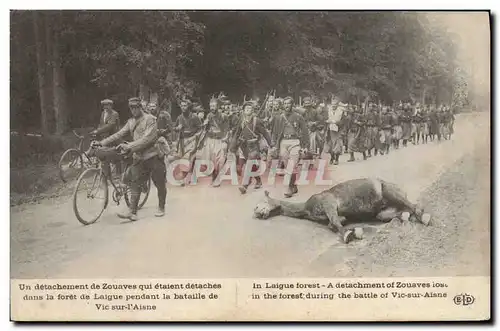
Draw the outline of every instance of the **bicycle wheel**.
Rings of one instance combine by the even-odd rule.
[[[58,164],[59,172],[59,176],[61,180],[65,183],[68,181],[77,177],[81,174],[84,169],[83,160],[81,153],[75,149],[67,149],[62,155],[60,159]]]
[[[151,177],[149,177],[142,187],[141,191],[141,195],[138,206],[138,209],[140,209],[144,206],[148,199],[151,187]],[[124,195],[125,201],[128,207],[130,208],[130,199],[129,201],[130,188],[127,188]]]
[[[77,182],[73,196],[73,208],[75,215],[80,222],[85,225],[88,225],[96,222],[106,208],[108,203],[108,187],[106,178],[100,168],[88,168],[80,176]]]

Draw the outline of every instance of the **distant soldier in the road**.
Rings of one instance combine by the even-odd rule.
[[[393,134],[392,139],[395,149],[398,149],[400,144],[400,139],[401,141],[403,131],[402,129],[400,117],[401,117],[403,111],[403,107],[401,103],[396,107],[398,108],[394,109],[392,113],[393,117]]]
[[[298,188],[296,184],[297,174],[297,166],[300,160],[302,154],[307,153],[309,146],[309,132],[304,118],[299,114],[293,111],[293,99],[287,96],[284,100],[284,108],[285,112],[276,118],[274,124],[272,131],[272,145],[279,149],[279,159],[283,161],[285,166],[285,170],[290,176],[290,182],[288,186],[288,190],[285,194],[285,197],[290,197],[298,192]],[[288,162],[294,163],[289,166]]]
[[[392,129],[393,117],[387,106],[383,106],[382,111],[380,122],[380,134],[379,143],[380,141],[379,149],[381,154],[388,154],[389,152],[392,141]]]
[[[401,140],[402,138],[403,147],[407,146],[408,139],[409,141],[411,137],[412,121],[412,117],[413,115],[411,111],[411,107],[409,103],[406,103],[403,108],[402,111],[400,118],[402,130],[402,135]]]
[[[351,122],[349,123],[348,144],[348,148],[350,155],[348,162],[352,162],[355,161],[354,153],[357,152],[363,154],[363,160],[367,160],[366,151],[366,134],[365,117],[362,112],[362,108],[357,108],[356,112],[352,114]]]
[[[229,149],[234,155],[241,148],[242,156],[247,162],[251,160],[261,160],[261,154],[259,142],[261,136],[263,136],[271,147],[273,146],[269,132],[265,128],[264,124],[255,113],[255,104],[251,101],[246,101],[243,106],[243,112],[235,129],[230,145]],[[248,183],[244,183],[239,188],[241,194],[245,194],[250,184],[250,180]],[[262,182],[260,176],[255,177],[256,182],[255,187],[257,189],[262,188]],[[253,165],[251,171],[258,171],[258,166]]]
[[[449,105],[446,109],[445,116],[445,122],[447,126],[447,130],[449,138],[450,140],[451,138],[451,137],[454,132],[454,126],[455,116],[453,111]]]
[[[366,136],[366,143],[367,157],[372,157],[372,149],[375,149],[374,154],[377,155],[376,142],[378,138],[378,127],[379,123],[378,114],[378,109],[374,103],[370,103],[367,113],[365,114]]]
[[[155,145],[158,137],[157,123],[155,117],[143,111],[139,98],[131,98],[129,101],[129,106],[132,116],[122,128],[118,132],[99,142],[101,146],[105,147],[119,141],[128,135],[132,135],[132,142],[120,144],[120,149],[125,153],[132,154],[134,162],[128,168],[124,175],[124,183],[130,186],[131,191],[130,196],[130,209],[125,213],[118,213],[119,218],[129,219],[135,222],[138,218],[137,215],[138,205],[142,187],[150,176],[158,191],[158,209],[155,215],[159,217],[163,216],[165,212],[166,193],[166,167],[163,159],[159,157],[158,151]]]
[[[348,153],[348,133],[349,133],[352,122],[353,113],[355,113],[355,109],[357,108],[357,105],[354,105],[348,104],[344,113],[344,115],[341,121],[341,128],[340,126],[342,140],[343,142],[343,153]]]
[[[445,110],[445,106],[443,105],[441,105],[438,109],[437,115],[439,126],[438,140],[441,140],[441,138],[447,140],[446,129],[446,125],[445,123],[446,119]]]
[[[419,144],[422,132],[422,122],[423,120],[422,109],[419,103],[416,103],[415,107],[415,111],[412,120],[412,126],[413,124],[412,131],[412,140],[414,144]]]
[[[109,99],[105,99],[101,101],[101,105],[103,109],[100,117],[100,121],[97,129],[91,132],[91,135],[95,136],[99,139],[103,139],[117,132],[120,128],[120,123],[119,114],[113,108],[113,101]]]
[[[430,106],[429,117],[429,134],[432,142],[434,140],[436,136],[437,136],[440,141],[439,122],[439,120],[436,107],[434,103]]]
[[[422,119],[421,126],[421,131],[422,141],[425,145],[428,141],[429,137],[429,130],[430,122],[429,113],[429,109],[428,105],[424,105],[422,109],[422,116],[421,114]]]

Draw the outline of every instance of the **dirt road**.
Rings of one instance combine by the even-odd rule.
[[[141,212],[141,221],[123,224],[114,214],[120,209],[112,204],[97,223],[83,227],[74,217],[70,197],[61,197],[33,205],[27,204],[11,208],[11,278],[106,278],[111,277],[124,278],[171,277],[182,278],[213,277],[303,277],[437,275],[489,275],[490,173],[490,129],[489,114],[460,115],[456,123],[456,133],[452,140],[413,146],[362,161],[346,164],[346,154],[341,159],[341,165],[329,168],[334,182],[360,177],[375,176],[397,183],[408,192],[410,199],[421,201],[435,219],[435,226],[389,224],[366,228],[367,238],[345,245],[339,243],[338,237],[323,226],[303,220],[280,217],[267,220],[252,219],[253,206],[263,197],[263,189],[241,196],[234,186],[226,186],[215,189],[207,186],[179,187],[169,188],[167,214],[164,218],[155,218],[156,190],[152,191],[148,202]],[[303,200],[326,187],[306,186],[293,200]],[[270,194],[280,197],[285,189],[279,187],[269,187]]]

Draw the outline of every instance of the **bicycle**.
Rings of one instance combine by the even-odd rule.
[[[59,174],[60,179],[65,183],[70,179],[77,177],[86,169],[96,165],[98,162],[95,157],[90,157],[84,149],[84,143],[85,139],[94,137],[89,134],[84,135],[80,135],[73,129],[73,133],[79,140],[78,147],[69,149],[64,152],[61,157],[58,164]]]
[[[86,169],[79,177],[73,195],[73,210],[78,221],[84,225],[89,225],[95,223],[101,216],[108,205],[109,201],[109,184],[111,184],[113,190],[112,197],[113,200],[118,206],[123,196],[127,206],[130,207],[130,187],[123,183],[121,176],[116,183],[110,170],[106,171],[103,167],[103,163],[110,163],[97,157],[99,161],[96,167]],[[90,209],[82,206],[83,202],[78,201],[79,192],[84,192],[83,196],[90,201],[101,201],[94,207],[95,213],[91,217],[83,214]],[[141,193],[144,193],[142,199],[139,200],[138,209],[142,208],[146,202],[149,196],[151,185],[151,178],[150,176],[142,186]],[[84,190],[83,184],[86,179],[90,179],[91,185],[89,189]],[[120,150],[117,150],[120,157],[125,161],[130,158],[123,154]],[[131,163],[129,162],[122,162],[126,165],[122,173],[124,174]],[[98,149],[99,145],[93,145],[90,149]]]

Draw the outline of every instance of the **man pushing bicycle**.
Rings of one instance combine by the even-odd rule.
[[[165,214],[166,190],[166,168],[163,158],[155,144],[159,137],[155,116],[144,112],[139,98],[130,98],[128,102],[132,116],[120,130],[112,135],[98,142],[92,144],[106,147],[121,142],[123,138],[130,134],[132,141],[128,143],[120,143],[115,149],[120,151],[120,155],[132,155],[133,162],[127,169],[123,177],[123,182],[130,187],[131,193],[129,210],[124,213],[118,213],[118,217],[134,221],[138,220],[137,213],[140,197],[142,185],[148,180],[150,176],[158,191],[158,210],[154,216],[160,217]]]

